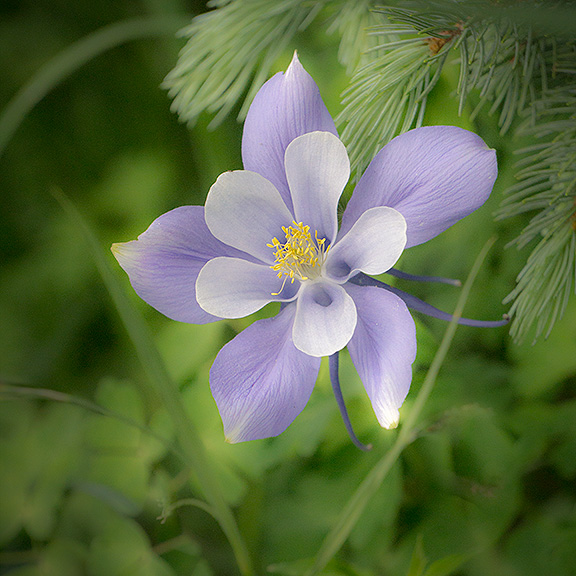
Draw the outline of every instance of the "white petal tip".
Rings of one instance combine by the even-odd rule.
[[[392,430],[397,428],[399,423],[400,416],[398,411],[396,409],[395,413],[390,414],[390,410],[385,414],[381,414],[378,419],[381,426],[385,429]]]
[[[136,240],[120,243],[113,243],[110,248],[113,255],[120,264],[124,263],[128,263],[134,260],[135,249],[138,241]]]
[[[246,434],[242,427],[238,426],[231,431],[224,432],[225,442],[232,445],[249,441],[257,440],[264,438],[261,436],[254,436],[251,434]],[[274,437],[274,433],[264,437],[268,438],[269,437]]]
[[[385,427],[390,430],[395,429],[398,427],[399,421],[399,417],[398,417],[387,426]]]
[[[224,430],[225,442],[229,444],[235,444],[242,441],[241,436],[241,429],[237,426],[230,430]]]
[[[295,50],[290,64],[287,69],[285,75],[287,76],[292,73],[297,69],[302,69],[302,66],[299,60],[297,50]]]

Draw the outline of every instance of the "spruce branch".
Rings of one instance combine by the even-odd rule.
[[[476,98],[472,119],[489,104],[489,114],[499,113],[498,122],[502,133],[508,131],[514,121],[546,86],[546,77],[551,72],[549,41],[534,39],[530,27],[518,25],[490,10],[478,10],[478,3],[464,3],[449,0],[428,3],[418,11],[402,7],[380,7],[374,10],[385,19],[371,30],[381,41],[366,54],[367,61],[355,71],[349,87],[343,94],[344,109],[336,121],[343,126],[342,137],[350,147],[353,168],[361,174],[373,155],[397,134],[422,124],[427,97],[434,88],[447,62],[459,63],[459,76],[457,90],[460,114],[473,93]]]
[[[306,29],[324,5],[325,0],[275,0],[217,0],[209,4],[217,9],[194,18],[191,24],[180,33],[188,40],[180,55],[176,66],[165,79],[164,84],[173,100],[172,109],[178,113],[181,120],[193,125],[202,112],[216,114],[210,126],[215,127],[227,116],[249,86],[248,95],[239,114],[239,120],[244,118],[254,95],[268,77],[274,63],[287,47],[296,33]]]
[[[373,0],[357,0],[353,2],[332,3],[329,7],[333,9],[332,21],[327,30],[328,34],[338,33],[341,38],[338,51],[338,60],[344,67],[349,77],[365,58],[365,53],[378,44],[375,37],[369,33],[370,28],[378,23],[376,16],[372,9],[373,5]]]
[[[372,28],[372,35],[381,39],[377,45],[366,52],[363,62],[353,75],[349,86],[343,94],[342,101],[344,108],[335,121],[342,127],[342,138],[347,145],[353,170],[360,175],[378,151],[396,135],[422,124],[427,96],[437,82],[448,55],[449,44],[462,33],[462,26],[457,22],[451,24],[435,15],[422,17],[414,12],[399,8],[379,8],[374,12],[385,17],[380,24]]]
[[[536,123],[527,122],[518,129],[521,133],[544,141],[519,151],[524,157],[519,162],[518,183],[510,188],[497,215],[500,219],[538,210],[517,238],[511,243],[520,249],[531,243],[537,243],[517,278],[517,285],[504,301],[513,303],[509,314],[513,317],[511,333],[516,340],[521,341],[533,328],[535,340],[541,335],[548,336],[555,323],[562,315],[576,283],[576,86],[568,86],[545,92],[542,98],[534,103],[534,111],[530,118],[537,117]],[[565,71],[572,70],[576,75],[576,55],[573,62],[564,59]]]

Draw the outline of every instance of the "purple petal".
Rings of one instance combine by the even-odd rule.
[[[213,259],[206,263],[200,272],[196,284],[197,300],[201,307],[211,314],[224,318],[240,318],[253,313],[272,301],[286,301],[294,298],[300,283],[283,282],[269,266],[253,263],[240,258],[221,257]]]
[[[379,274],[387,271],[394,265],[402,253],[406,242],[406,223],[402,215],[397,211],[391,208],[382,206],[370,209],[363,213],[350,230],[328,252],[326,259],[326,269],[328,274],[339,283],[343,283],[351,276],[360,271],[370,274]]]
[[[495,151],[488,148],[482,139],[473,133],[454,126],[430,126],[416,129],[396,137],[377,154],[360,180],[344,213],[341,233],[349,229],[365,210],[377,206],[390,206],[399,211],[407,221],[407,248],[429,240],[478,208],[488,199],[497,175],[497,164]]]
[[[215,237],[229,245],[255,256],[264,262],[270,263],[274,262],[274,250],[268,246],[275,237],[284,240],[282,227],[291,225],[293,218],[275,187],[258,173],[247,171],[230,171],[220,175],[209,191],[206,202],[205,213],[206,224]]]
[[[196,299],[196,280],[199,273],[208,260],[220,256],[240,256],[242,253],[222,243],[211,234],[205,223],[204,216],[204,208],[199,206],[183,206],[175,209],[159,217],[150,226],[137,240],[113,245],[112,250],[121,267],[125,270],[136,293],[149,304],[168,317],[178,321],[201,324],[219,320],[219,318],[205,312],[199,305]]]
[[[210,371],[211,390],[222,419],[227,440],[232,443],[277,436],[285,430],[302,410],[308,401],[316,380],[321,359],[309,356],[296,349],[291,337],[295,306],[288,306],[275,317],[255,322],[238,335],[220,351]]]
[[[328,356],[340,350],[346,346],[353,334],[356,324],[356,309],[352,299],[341,286],[328,281],[304,282],[298,295],[296,317],[294,323],[293,335],[294,345],[300,350],[312,356]]]
[[[244,127],[242,145],[242,156],[245,169],[257,172],[273,183],[282,196],[288,207],[292,209],[291,199],[285,174],[284,161],[285,150],[292,140],[306,133],[316,131],[326,131],[338,135],[334,123],[321,98],[319,90],[313,79],[302,67],[295,52],[290,65],[285,73],[278,73],[265,83],[256,95],[247,115]]]
[[[389,292],[373,287],[364,287],[347,284],[346,289],[355,302],[358,318],[355,332],[348,345],[349,352],[370,399],[379,423],[386,428],[396,428],[399,418],[399,410],[408,392],[412,378],[411,367],[416,355],[416,338],[414,322],[403,301]]]
[[[338,228],[337,213],[338,201],[349,178],[350,168],[347,152],[340,139],[329,132],[313,132],[298,137],[290,143],[286,150],[285,157],[286,176],[288,181],[293,202],[295,218],[297,222],[302,222],[318,233],[318,238],[327,238],[327,245],[335,240]]]

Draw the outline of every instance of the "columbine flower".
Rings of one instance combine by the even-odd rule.
[[[397,425],[400,407],[408,391],[416,349],[415,326],[404,301],[434,315],[434,309],[368,276],[386,272],[400,274],[392,269],[404,249],[429,240],[483,204],[490,194],[497,172],[495,155],[476,134],[454,127],[424,127],[398,136],[380,151],[358,183],[338,229],[337,204],[351,172],[347,154],[313,80],[295,57],[285,74],[278,73],[258,91],[245,122],[242,146],[244,170],[223,173],[209,191],[205,207],[185,206],[162,215],[135,241],[114,245],[113,251],[139,296],[175,321],[198,323],[247,316],[273,301],[282,303],[277,317],[256,321],[221,349],[210,371],[210,385],[230,443],[274,436],[283,432],[305,406],[315,383],[322,356],[331,356],[331,376],[341,405],[337,372],[338,351],[347,347],[381,425],[389,429]]]

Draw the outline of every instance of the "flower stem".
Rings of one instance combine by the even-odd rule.
[[[11,138],[27,115],[49,92],[70,75],[95,57],[112,48],[132,40],[163,35],[173,35],[179,29],[189,23],[191,17],[180,15],[128,19],[105,26],[72,44],[46,63],[18,93],[8,103],[0,115],[0,157],[2,155]]]
[[[406,446],[414,440],[416,433],[416,423],[433,388],[436,378],[448,352],[465,305],[476,277],[495,239],[491,238],[487,242],[476,259],[461,292],[451,321],[446,330],[439,348],[428,371],[423,384],[412,406],[411,410],[406,417],[391,449],[376,464],[365,477],[344,507],[335,525],[325,538],[312,567],[305,576],[316,576],[323,570],[345,542],[365,508],[372,498]]]
[[[154,390],[162,400],[174,424],[177,437],[187,465],[195,476],[214,516],[231,544],[240,571],[243,576],[250,576],[254,574],[249,554],[245,543],[239,531],[234,515],[224,499],[218,479],[209,459],[203,442],[195,426],[184,410],[178,387],[169,375],[163,361],[144,320],[130,302],[104,254],[97,238],[70,200],[61,191],[53,191],[54,196],[76,224],[89,245],[97,267],[131,339],[144,369]]]

